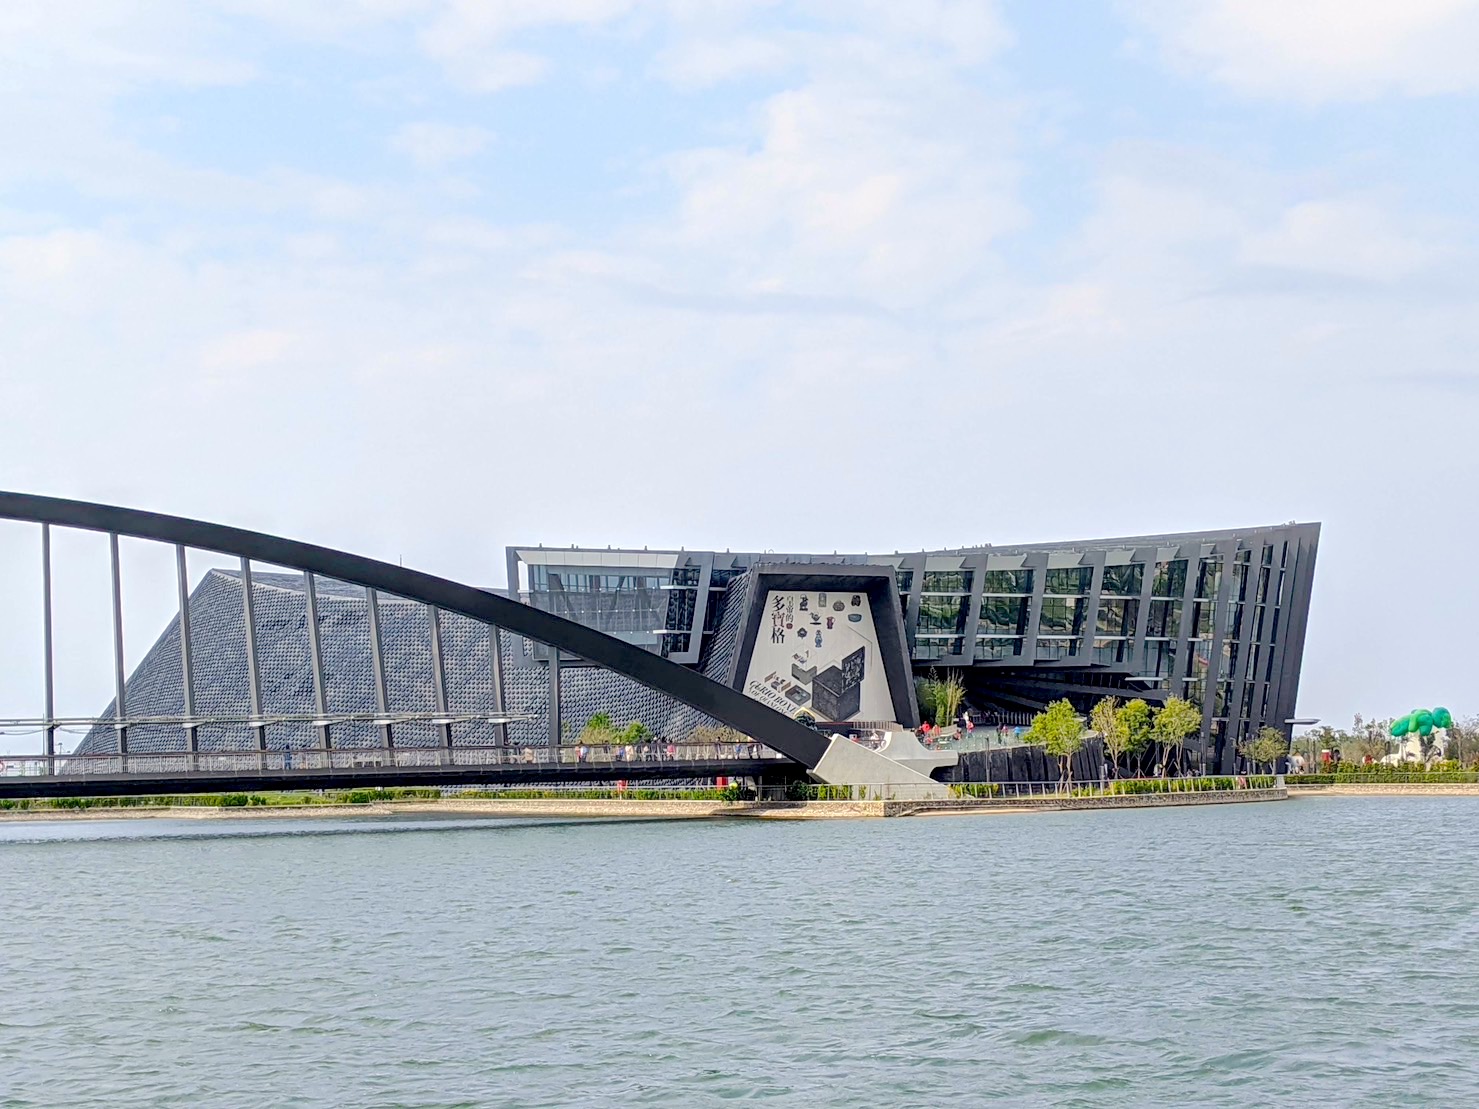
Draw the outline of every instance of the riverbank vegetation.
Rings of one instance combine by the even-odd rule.
[[[1158,756],[1152,770],[1161,777],[1184,774],[1183,750],[1187,739],[1201,728],[1201,711],[1183,698],[1171,697],[1157,710],[1139,697],[1122,704],[1115,697],[1105,697],[1095,704],[1086,723],[1066,698],[1052,703],[1034,717],[1024,738],[1059,760],[1061,780],[1071,784],[1072,759],[1088,737],[1097,736],[1103,743],[1107,778],[1118,778],[1123,770],[1131,777],[1143,774],[1148,753]]]
[[[1382,784],[1456,784],[1479,783],[1479,768],[1466,768],[1456,761],[1441,761],[1426,769],[1420,764],[1364,764],[1345,762],[1337,765],[1334,769],[1319,773],[1287,774],[1286,779],[1289,785]]]

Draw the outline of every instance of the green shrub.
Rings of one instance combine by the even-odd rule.
[[[1000,783],[967,782],[952,784],[951,789],[956,797],[971,798],[978,798],[999,796],[1002,792]]]

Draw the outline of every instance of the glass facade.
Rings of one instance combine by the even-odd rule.
[[[1008,703],[1016,711],[1044,695],[1042,679],[1029,680],[1025,673],[1042,664],[1081,710],[1088,710],[1091,689],[1158,701],[1174,693],[1205,707],[1203,735],[1231,743],[1281,713],[1291,714],[1318,525],[1286,525],[1241,533],[1114,540],[1103,543],[1017,548],[988,547],[870,559],[866,556],[715,555],[711,571],[694,553],[591,552],[595,565],[564,564],[565,552],[541,551],[548,565],[530,566],[529,585],[535,603],[693,664],[710,637],[724,633],[723,605],[741,591],[724,589],[758,562],[881,564],[894,575],[911,663],[922,673],[941,661],[981,677],[967,679],[968,703],[989,702],[994,682],[1006,691],[1025,683]],[[633,566],[619,559],[664,559],[670,566]]]

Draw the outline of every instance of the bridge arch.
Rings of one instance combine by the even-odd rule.
[[[263,533],[193,519],[83,501],[0,491],[0,519],[93,531],[192,548],[243,559],[277,565],[395,595],[528,638],[634,680],[747,735],[812,771],[828,749],[829,739],[740,692],[660,656],[595,629],[487,591],[441,577],[343,551]]]

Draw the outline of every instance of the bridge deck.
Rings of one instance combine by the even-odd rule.
[[[574,749],[562,750],[558,760],[507,750],[429,749],[141,754],[125,756],[58,756],[52,768],[42,758],[6,756],[5,772],[0,774],[0,799],[309,790],[411,786],[530,786],[644,780],[747,778],[789,779],[805,773],[800,765],[754,745],[721,748],[708,744],[701,749],[631,758],[610,757],[614,752],[591,752],[581,761]]]

